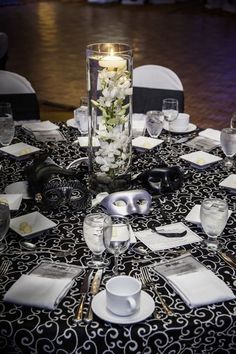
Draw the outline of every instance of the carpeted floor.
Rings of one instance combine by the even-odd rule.
[[[72,106],[77,106],[80,98],[86,91],[85,49],[87,44],[97,42],[119,41],[130,44],[134,51],[134,66],[151,63],[166,66],[175,71],[182,80],[185,92],[185,111],[190,113],[192,121],[202,127],[210,127],[220,128],[228,125],[231,115],[236,109],[236,16],[219,10],[207,10],[204,6],[204,1],[195,1],[179,2],[173,5],[133,5],[111,4],[104,5],[88,4],[85,0],[57,1],[36,1],[18,0],[18,6],[0,6],[0,31],[6,32],[9,37],[9,57],[7,69],[22,74],[30,80],[38,95],[41,102],[41,115],[43,119],[65,120],[72,116]],[[55,102],[63,105],[59,109],[52,105],[45,104],[45,101]]]

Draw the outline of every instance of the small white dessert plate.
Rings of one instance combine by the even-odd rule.
[[[67,126],[72,127],[76,129],[79,129],[79,125],[78,124],[74,118],[70,118],[72,119],[68,119],[66,122]]]
[[[56,226],[56,223],[55,223],[40,213],[38,211],[23,215],[22,216],[11,219],[10,224],[10,228],[20,235],[20,236],[28,238],[30,235],[30,237],[35,236],[40,233]]]
[[[4,191],[7,194],[21,194],[23,199],[31,199],[31,198],[28,193],[28,182],[26,181],[18,181],[20,182],[15,182],[7,186]]]
[[[11,210],[18,210],[21,204],[22,198],[22,194],[0,194],[0,201],[3,201],[8,203],[10,211]]]
[[[203,151],[196,151],[194,152],[180,156],[180,158],[191,163],[194,167],[201,168],[205,168],[212,164],[221,160],[223,159],[219,157],[208,153]]]
[[[47,131],[58,130],[59,128],[59,126],[55,124],[50,121],[40,121],[42,122],[30,123],[26,123],[22,125],[23,128],[30,131]]]
[[[236,192],[236,174],[232,174],[230,175],[222,181],[219,184],[219,186],[223,187],[230,190],[234,192]]]
[[[149,137],[141,136],[139,136],[132,140],[132,146],[136,148],[146,149],[150,150],[159,145],[163,143],[163,140]]]
[[[197,128],[197,126],[195,124],[191,123],[189,123],[188,129],[184,130],[185,131],[181,130],[175,130],[171,129],[170,132],[174,134],[185,134],[190,133],[196,130]],[[167,131],[169,131],[169,126],[166,121],[165,123],[164,121],[164,129]]]
[[[1,151],[10,155],[14,157],[19,158],[25,157],[40,150],[39,148],[38,148],[22,142],[14,144],[1,148],[0,147],[0,151]]]
[[[106,289],[97,294],[94,298],[92,302],[92,309],[95,314],[102,319],[109,322],[119,324],[130,324],[139,322],[144,320],[150,316],[153,312],[155,308],[155,304],[154,301],[150,295],[143,291],[141,291],[140,310],[133,314],[129,316],[119,316],[114,314],[106,308]]]

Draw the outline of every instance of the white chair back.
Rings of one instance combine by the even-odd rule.
[[[162,66],[156,65],[143,65],[133,69],[133,86],[138,87],[142,87],[159,89],[178,90],[183,91],[183,86],[178,76],[172,70]]]
[[[20,94],[31,93],[35,93],[35,91],[31,85],[31,83],[24,77],[18,74],[11,72],[3,70],[0,70],[0,94]]]
[[[184,95],[183,86],[180,79],[172,70],[162,66],[154,65],[142,65],[144,66],[136,67],[133,71],[133,113],[145,113],[149,110],[162,110],[162,105],[163,99],[168,98],[174,98],[178,99],[179,105],[179,111],[184,113]]]

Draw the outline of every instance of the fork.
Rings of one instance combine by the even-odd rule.
[[[142,274],[138,275],[135,275],[135,278],[141,282],[142,288],[143,289],[145,289],[143,290],[147,289],[147,287],[143,278]],[[161,319],[161,317],[159,313],[158,314],[158,310],[156,307],[153,313],[154,318],[157,319]]]
[[[5,262],[4,260],[0,266],[0,276],[2,276],[6,274],[10,265],[11,265],[11,261],[9,260],[5,260]]]
[[[151,279],[150,275],[147,268],[146,267],[142,267],[141,270],[142,277],[146,286],[151,288],[151,290],[155,290],[154,291],[158,297],[159,300],[163,308],[167,315],[172,316],[174,315],[173,311],[169,308],[165,301],[162,297],[160,293],[159,292]]]

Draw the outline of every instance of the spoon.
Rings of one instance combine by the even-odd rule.
[[[20,243],[23,249],[27,250],[28,251],[44,252],[57,252],[61,254],[65,254],[69,253],[74,250],[72,248],[68,250],[55,249],[47,248],[41,248],[36,245],[33,243],[26,241],[21,241]]]
[[[138,247],[134,247],[132,248],[133,252],[134,252],[140,255],[148,255],[149,253],[149,251],[145,248],[142,246],[136,246]]]

